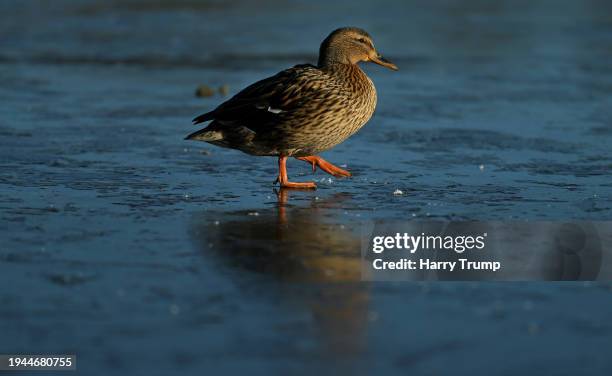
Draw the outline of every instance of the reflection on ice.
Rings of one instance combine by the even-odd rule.
[[[302,306],[310,312],[320,335],[320,352],[336,356],[355,356],[363,350],[368,314],[369,288],[361,282],[359,223],[339,223],[337,217],[329,215],[330,210],[336,209],[351,197],[341,194],[333,195],[327,199],[314,199],[307,206],[295,206],[289,203],[289,195],[303,193],[281,190],[278,194],[278,205],[274,208],[220,213],[206,212],[199,214],[194,218],[191,233],[198,246],[207,257],[213,257],[218,260],[220,267],[229,269],[232,275],[239,279],[244,272],[264,274],[280,282],[274,286],[284,293],[287,282],[292,286],[288,291],[295,291],[296,287],[307,282],[312,288],[303,290],[300,294],[284,294],[280,304]]]

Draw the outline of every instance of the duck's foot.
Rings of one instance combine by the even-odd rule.
[[[281,188],[294,189],[316,189],[316,184],[313,182],[292,182],[288,181],[288,177],[286,169],[286,163],[287,157],[280,156],[279,159],[279,174],[274,184],[279,183]]]
[[[332,164],[328,162],[322,158],[318,156],[308,156],[306,157],[295,157],[298,159],[310,163],[312,166],[313,172],[316,171],[316,167],[318,167],[322,170],[336,177],[350,177],[351,173]]]
[[[316,183],[312,182],[293,182],[285,181],[284,183],[279,181],[281,180],[277,177],[273,184],[274,185],[278,183],[280,183],[281,192],[283,188],[292,189],[316,189]]]
[[[286,181],[288,182],[280,183],[280,187],[282,188],[295,189],[316,189],[317,187],[315,183],[313,182],[290,182]]]

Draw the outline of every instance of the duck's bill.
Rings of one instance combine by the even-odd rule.
[[[394,64],[386,59],[379,55],[377,56],[373,57],[372,56],[371,61],[377,64],[393,70],[396,71],[398,70],[398,67]]]

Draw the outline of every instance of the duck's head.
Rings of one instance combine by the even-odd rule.
[[[346,64],[356,64],[362,61],[375,63],[393,70],[398,70],[397,66],[384,58],[378,53],[374,46],[371,36],[365,31],[361,29],[352,27],[343,27],[335,30],[322,42],[319,53],[319,60],[318,65],[321,67],[331,64],[337,63]]]

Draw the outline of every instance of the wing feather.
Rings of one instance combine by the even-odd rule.
[[[250,122],[267,119],[271,116],[278,116],[285,112],[289,112],[301,106],[307,98],[312,98],[311,92],[319,90],[317,83],[321,78],[322,72],[317,68],[311,65],[298,65],[292,68],[282,71],[275,75],[257,82],[247,87],[212,111],[206,113],[197,117],[192,121],[196,124],[212,120],[216,120],[225,124]]]

